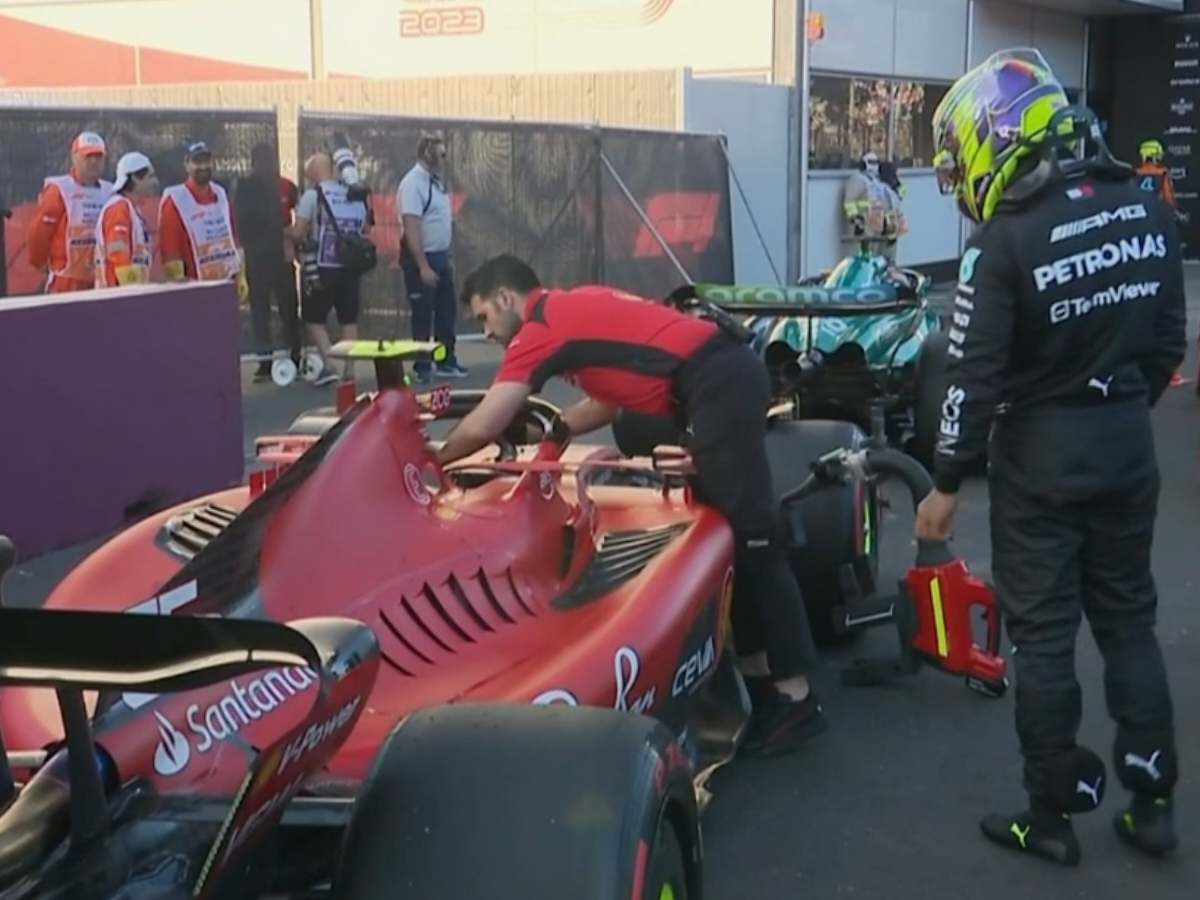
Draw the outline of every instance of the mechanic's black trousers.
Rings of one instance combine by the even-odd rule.
[[[1091,499],[1066,499],[1031,490],[994,461],[990,487],[993,572],[999,601],[1014,650],[1016,685],[1016,725],[1025,762],[1025,785],[1033,799],[1046,798],[1055,761],[1074,747],[1081,718],[1081,690],[1075,674],[1075,638],[1084,613],[1105,662],[1105,691],[1109,714],[1117,724],[1116,747],[1145,746],[1146,739],[1174,744],[1172,704],[1163,659],[1154,631],[1157,597],[1150,562],[1159,480],[1154,473],[1117,493],[1099,493]],[[1118,761],[1117,775],[1124,781],[1126,773]],[[1102,446],[1095,453],[1115,452]]]
[[[737,654],[744,656],[766,651],[772,676],[781,679],[808,673],[817,665],[817,655],[801,593],[781,545],[778,512],[765,445],[767,414],[770,399],[768,375],[761,361],[748,346],[726,339],[705,346],[686,362],[676,378],[677,393],[690,427],[688,443],[696,472],[697,498],[719,510],[731,524],[736,544],[734,600],[732,606],[732,623]]]

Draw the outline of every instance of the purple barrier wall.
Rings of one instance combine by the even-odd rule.
[[[243,474],[243,436],[239,358],[240,327],[237,300],[231,284],[150,287],[0,300],[0,532],[12,537],[22,560],[99,536],[149,511],[238,483]]]

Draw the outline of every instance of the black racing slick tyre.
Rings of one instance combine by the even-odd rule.
[[[912,454],[929,472],[933,471],[942,407],[946,392],[946,376],[949,342],[947,332],[937,331],[928,334],[921,346],[914,377],[913,398],[914,435],[912,445]]]
[[[684,851],[674,824],[669,818],[663,817],[658,827],[641,894],[639,900],[687,900],[694,896],[689,890],[686,861]]]
[[[878,498],[874,485],[856,477],[847,483],[828,487],[781,514],[785,522],[798,520],[799,533],[792,536],[802,542],[788,549],[790,565],[801,589],[815,641],[827,645],[851,637],[834,621],[838,606],[853,598],[855,589],[867,595],[873,592],[878,579],[880,522]],[[777,498],[801,484],[811,472],[811,463],[826,453],[841,448],[860,449],[868,437],[853,423],[830,420],[776,420],[767,432],[767,449]]]
[[[344,838],[331,896],[340,900],[455,900],[510,897],[534,900],[577,898],[592,900],[701,898],[701,842],[691,768],[670,731],[658,721],[632,713],[560,704],[545,706],[500,703],[483,705],[459,704],[423,710],[403,720],[385,742],[357,799]]]

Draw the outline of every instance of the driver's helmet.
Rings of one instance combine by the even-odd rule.
[[[999,51],[957,81],[950,89],[934,113],[934,163],[942,194],[955,196],[964,215],[977,223],[989,220],[1025,158],[1039,151],[1051,119],[1057,111],[1069,105],[1068,97],[1041,53],[1030,48]],[[1074,127],[1068,119],[1059,128],[1066,135]]]
[[[1165,151],[1163,146],[1159,140],[1147,140],[1142,143],[1139,148],[1139,154],[1143,163],[1161,164],[1165,155]]]

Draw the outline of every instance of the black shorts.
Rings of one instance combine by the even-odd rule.
[[[360,287],[361,277],[344,269],[338,268],[321,268],[320,287],[312,291],[306,291],[303,300],[302,318],[305,323],[317,325],[325,324],[331,310],[336,310],[339,325],[353,325],[357,323],[360,306]]]

